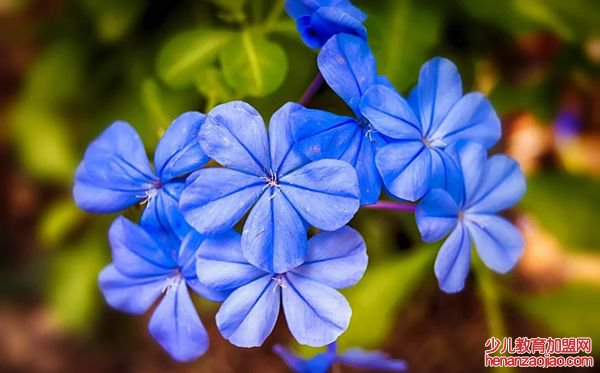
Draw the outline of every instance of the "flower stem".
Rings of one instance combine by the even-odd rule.
[[[398,211],[409,212],[414,212],[416,208],[416,205],[409,203],[398,202],[390,201],[383,201],[381,200],[374,204],[364,206],[364,208],[382,210]]]
[[[306,106],[317,92],[323,82],[323,77],[319,71],[306,90],[303,94],[298,103],[304,106]]]

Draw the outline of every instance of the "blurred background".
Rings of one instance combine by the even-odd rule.
[[[287,367],[270,351],[273,343],[294,343],[282,320],[263,348],[246,350],[230,346],[217,332],[213,317],[218,305],[196,298],[203,320],[212,336],[209,354],[191,364],[176,364],[151,338],[146,328],[148,316],[134,317],[109,309],[102,299],[96,283],[99,270],[111,261],[106,231],[114,216],[93,216],[78,210],[70,197],[74,171],[88,143],[116,118],[128,121],[139,131],[150,153],[163,130],[179,113],[189,110],[206,111],[218,103],[234,99],[246,99],[266,117],[287,101],[296,101],[316,74],[316,53],[303,46],[280,0],[145,1],[141,0],[0,0],[0,232],[0,372],[152,372],[156,371],[235,372],[285,372]],[[378,348],[407,361],[413,372],[458,372],[483,370],[484,342],[491,336],[567,337],[588,336],[600,343],[600,39],[600,3],[594,0],[507,0],[502,2],[473,0],[355,0],[369,16],[366,24],[379,67],[403,94],[416,82],[420,65],[435,55],[449,57],[460,67],[465,91],[478,90],[489,96],[503,122],[503,141],[494,151],[507,152],[520,162],[528,178],[528,192],[520,204],[507,214],[522,230],[527,242],[524,256],[513,273],[499,277],[475,261],[465,291],[453,296],[439,292],[432,264],[439,245],[421,245],[412,214],[361,210],[351,224],[360,230],[368,244],[371,265],[360,284],[345,292],[354,310],[350,329],[340,338],[340,347]],[[243,33],[250,33],[261,63],[264,85],[256,86],[246,68],[249,56],[235,43]],[[308,106],[344,114],[349,109],[325,86]],[[317,350],[292,347],[309,357]]]

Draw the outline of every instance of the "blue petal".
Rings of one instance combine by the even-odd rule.
[[[488,160],[486,166],[476,191],[466,207],[467,211],[471,213],[494,213],[513,206],[522,198],[526,190],[526,181],[518,163],[511,158],[504,155],[495,155]]]
[[[333,35],[346,34],[351,34],[362,39],[366,40],[367,36],[367,31],[361,21],[350,14],[336,7],[320,7],[309,17],[302,17],[297,20],[297,28],[305,43],[312,48],[321,48]]]
[[[205,122],[200,131],[200,144],[205,153],[223,166],[254,175],[263,176],[270,168],[269,148],[267,135],[264,122],[259,113],[250,105],[241,101],[234,101],[216,106],[208,115]]]
[[[473,199],[474,195],[479,187],[480,181],[486,167],[487,157],[487,153],[485,149],[482,145],[472,142],[462,141],[446,149],[446,153],[450,155],[459,166],[462,176],[463,181],[462,184],[464,189],[463,196],[463,202],[467,202]]]
[[[478,254],[484,263],[490,268],[499,273],[505,273],[512,269],[523,253],[524,245],[523,239],[519,231],[510,223],[506,219],[493,215],[475,215],[470,213],[465,215],[465,219],[468,230],[475,245]]]
[[[170,250],[176,250],[179,248],[165,247],[161,247],[160,243],[145,230],[141,227],[121,216],[114,221],[109,230],[109,240],[112,250],[113,263],[116,268],[126,276],[140,278],[157,276],[169,274],[177,265],[174,259],[169,253]]]
[[[296,119],[301,112],[305,110],[301,105],[291,102],[286,104],[274,113],[270,120],[269,127],[270,148],[272,169],[275,174],[285,174],[301,166],[309,161],[298,149],[297,144],[297,134],[294,127]]]
[[[165,284],[165,280],[164,276],[140,278],[136,278],[128,277],[122,274],[111,264],[103,269],[100,273],[99,278],[99,286],[108,304],[112,307],[121,311],[133,314],[142,314],[148,309],[161,294]]]
[[[418,205],[416,209],[415,216],[418,228],[421,234],[423,241],[428,242],[434,242],[439,240],[448,234],[451,230],[455,228],[458,222],[458,207],[455,201],[445,190],[439,189],[433,189],[427,193]]]
[[[106,213],[119,211],[137,202],[146,198],[146,191],[152,188],[157,179],[153,172],[138,134],[127,122],[117,121],[108,128],[93,142],[89,146],[82,161],[76,170],[73,196],[76,203],[83,210],[96,213]]]
[[[378,351],[367,351],[356,348],[347,350],[343,355],[338,357],[338,361],[342,364],[356,368],[363,369],[369,369],[381,371],[390,371],[399,372],[407,370],[407,365],[405,361],[392,359],[388,354]]]
[[[192,229],[186,221],[180,211],[178,199],[185,185],[184,182],[174,181],[163,185],[154,197],[148,199],[147,205],[142,214],[140,224],[144,227],[151,227],[155,229],[172,230],[182,240],[188,233]]]
[[[198,112],[186,112],[174,120],[161,139],[158,144],[154,156],[154,162],[158,175],[163,183],[198,169],[209,161],[209,159],[200,146],[198,137],[201,126],[205,122],[206,115]]]
[[[292,0],[286,0],[285,5],[285,9],[288,15],[292,18],[297,18],[308,15],[315,10],[318,5],[316,1]]]
[[[176,288],[170,288],[156,309],[149,323],[149,329],[150,333],[153,337],[175,360],[184,362],[193,360],[204,354],[207,350],[209,345],[208,335],[196,311],[186,287],[185,282],[181,281]]]
[[[280,306],[280,294],[279,287],[272,279],[272,275],[266,275],[254,281],[235,290],[224,302],[216,315],[216,322],[222,336],[238,347],[253,347],[260,346],[272,331],[277,320]]]
[[[230,231],[224,234],[206,239],[201,245],[197,253],[196,270],[199,281],[210,288],[220,291],[228,291],[244,285],[264,275],[265,273],[252,265],[244,258],[241,248],[241,237],[236,231]]]
[[[190,232],[184,239],[181,244],[178,260],[179,266],[187,284],[193,291],[205,298],[217,302],[221,302],[226,299],[230,292],[228,291],[219,291],[201,284],[198,280],[196,266],[196,253],[198,253],[201,244],[206,241],[205,237],[195,232]]]
[[[321,232],[311,238],[308,243],[308,249],[305,261],[301,266],[292,270],[292,272],[322,283],[336,289],[346,288],[355,284],[361,279],[366,269],[368,260],[365,243],[360,234],[355,230],[346,226],[334,232]]]
[[[429,133],[434,133],[444,118],[458,101],[462,95],[462,84],[460,76],[454,64],[450,60],[443,58],[437,57],[430,60],[423,65],[420,71],[417,89],[417,96],[419,101],[420,117],[423,133],[429,137]]]
[[[307,247],[306,228],[298,213],[279,189],[270,188],[262,196],[251,211],[244,225],[241,244],[244,255],[251,264],[267,272],[274,273],[283,273],[297,266],[303,262]]]
[[[360,103],[360,108],[361,112],[369,121],[374,128],[385,135],[394,139],[405,140],[421,140],[422,137],[420,124],[413,111],[405,99],[400,96],[397,92],[383,85],[375,85],[367,90]]]
[[[378,151],[375,159],[377,167],[382,177],[384,183],[389,192],[395,197],[401,199],[411,201],[415,201],[424,195],[428,190],[430,186],[431,166],[431,151],[425,147],[423,143],[419,141],[399,141],[387,145]]]
[[[202,234],[213,234],[223,232],[233,227],[259,197],[265,184],[259,177],[224,168],[206,168],[193,173],[188,180],[188,184],[181,195],[179,205],[182,213],[188,223]]]
[[[328,351],[320,353],[309,359],[304,359],[293,354],[284,347],[277,344],[273,346],[273,351],[282,358],[291,370],[297,373],[327,373],[336,359],[336,354]]]
[[[382,181],[375,163],[375,155],[377,144],[376,134],[371,132],[357,131],[352,143],[340,158],[340,160],[346,161],[352,165],[355,169],[357,174],[360,192],[360,204],[363,205],[373,204],[377,201],[381,193]]]
[[[366,42],[358,37],[347,34],[339,34],[330,38],[324,46],[318,56],[317,62],[321,73],[328,84],[348,105],[353,110],[356,115],[360,116],[359,102],[362,96],[370,86],[374,84],[376,80],[376,65],[374,57]]]
[[[319,347],[334,342],[347,328],[350,322],[351,308],[347,301],[339,292],[324,284],[290,272],[285,275],[285,287],[282,291],[283,307],[287,323],[291,333],[299,343],[314,347]]]
[[[464,188],[463,175],[458,164],[457,163],[454,158],[439,148],[432,147],[431,158],[431,170],[430,189],[439,188],[446,190],[456,202],[460,207],[464,199]]]
[[[458,224],[443,244],[437,256],[434,266],[434,271],[439,283],[440,289],[447,293],[455,293],[461,291],[464,287],[464,283],[469,271],[470,261],[471,243],[467,232],[463,224]]]
[[[360,194],[356,172],[347,162],[336,160],[326,159],[310,163],[298,170],[280,179],[280,187],[282,192],[304,219],[313,226],[325,230],[336,230],[345,225],[354,215],[359,207]]]
[[[342,10],[357,20],[361,22],[365,21],[368,16],[357,7],[352,4],[350,0],[321,0],[321,6],[326,7],[334,7]]]
[[[356,121],[352,118],[338,115],[322,110],[304,108],[295,112],[291,118],[293,130],[292,130],[296,137],[298,150],[311,160],[330,159],[339,159],[348,148],[352,142],[354,138],[360,134],[360,130]]]
[[[461,98],[450,110],[438,126],[428,137],[433,141],[438,140],[446,144],[451,144],[460,140],[464,140],[473,141],[481,144],[486,148],[492,147],[501,138],[501,126],[500,121],[490,102],[481,93],[469,93]]]

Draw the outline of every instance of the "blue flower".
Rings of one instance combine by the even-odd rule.
[[[278,318],[281,302],[290,332],[300,344],[312,346],[322,346],[333,342],[347,329],[351,314],[350,306],[345,298],[336,290],[354,285],[363,275],[367,265],[367,259],[365,243],[359,233],[346,226],[336,231],[318,233],[309,240],[306,260],[301,264],[283,273],[262,270],[249,263],[242,253],[239,233],[232,232],[218,239],[206,239],[198,250],[196,266],[200,283],[215,291],[231,292],[220,308],[216,316],[216,322],[221,334],[233,344],[242,347],[260,346],[272,331]]]
[[[501,134],[500,122],[489,101],[481,93],[469,93],[463,96],[461,79],[454,64],[447,59],[434,58],[423,65],[420,72],[418,84],[406,100],[390,87],[383,84],[371,86],[363,96],[359,105],[362,113],[377,131],[391,139],[391,143],[380,149],[376,156],[375,161],[385,186],[394,197],[405,200],[414,201],[420,198],[431,188],[452,188],[459,184],[454,182],[459,176],[456,166],[450,160],[444,149],[460,140],[470,140],[481,144],[486,148],[492,147],[499,139]]]
[[[355,36],[347,34],[338,34],[327,42],[319,54],[318,63],[321,73],[328,84],[348,105],[354,112],[356,119],[344,116],[335,115],[325,111],[304,108],[302,115],[294,116],[294,131],[299,141],[298,149],[311,160],[328,159],[340,159],[348,162],[355,167],[358,175],[362,205],[372,204],[377,201],[381,193],[382,182],[375,163],[376,150],[387,144],[388,140],[376,131],[361,113],[359,104],[364,93],[375,84],[386,84],[385,78],[377,75],[375,59],[366,42]]]
[[[233,102],[217,106],[209,114],[200,132],[200,143],[205,153],[225,167],[204,168],[189,176],[187,185],[180,198],[180,207],[187,221],[202,234],[216,234],[231,228],[250,210],[244,225],[242,237],[242,249],[247,260],[257,267],[272,273],[283,273],[301,264],[306,256],[307,244],[306,232],[309,225],[328,231],[339,229],[351,219],[359,207],[359,192],[356,172],[348,163],[337,160],[322,160],[311,163],[295,149],[295,139],[290,127],[289,116],[302,106],[288,102],[271,117],[268,138],[263,120],[253,107],[243,102]]]
[[[148,310],[153,303],[164,294],[150,319],[149,326],[150,333],[173,358],[179,361],[193,360],[203,354],[208,348],[208,335],[194,307],[188,291],[187,286],[205,297],[215,301],[222,301],[228,294],[214,291],[203,286],[197,281],[195,263],[195,253],[204,237],[192,231],[182,241],[170,232],[141,227],[122,217],[117,217],[109,231],[109,239],[112,250],[113,262],[101,271],[99,278],[99,286],[107,302],[116,309],[133,314],[141,314]]]
[[[158,144],[154,157],[155,172],[149,162],[143,145],[138,134],[128,123],[121,121],[115,122],[90,144],[76,172],[73,192],[74,200],[81,209],[96,213],[107,213],[116,212],[143,201],[148,203],[141,220],[143,225],[172,228],[182,236],[189,230],[178,209],[178,198],[185,184],[184,180],[179,178],[199,168],[207,162],[208,158],[201,149],[198,143],[198,132],[205,119],[205,115],[197,112],[187,112],[175,119]]]
[[[517,229],[505,219],[496,214],[514,205],[522,198],[526,189],[525,178],[517,162],[505,155],[495,155],[488,159],[484,147],[478,144],[469,142],[461,142],[448,150],[459,167],[465,183],[459,183],[460,188],[451,192],[441,189],[433,189],[425,196],[416,208],[416,221],[424,242],[434,242],[449,234],[438,255],[434,267],[436,276],[443,291],[450,293],[462,290],[470,266],[471,244],[472,240],[480,258],[486,266],[499,273],[505,273],[513,267],[523,253],[523,238]]]
[[[401,360],[390,359],[389,355],[378,351],[366,351],[358,348],[348,349],[345,353],[341,354],[337,353],[335,343],[328,346],[327,350],[314,356],[308,360],[293,354],[281,345],[274,345],[273,349],[286,363],[295,373],[327,373],[335,363],[359,369],[366,369],[380,371],[389,371],[398,372],[405,371],[407,367],[406,363]]]
[[[293,18],[296,22],[297,29],[306,45],[311,48],[317,49],[322,47],[330,37],[339,33],[347,33],[356,35],[366,40],[367,36],[366,28],[362,24],[367,16],[348,0],[286,0],[285,8],[289,16]]]

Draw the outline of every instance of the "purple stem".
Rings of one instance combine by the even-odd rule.
[[[400,202],[388,201],[383,201],[381,200],[374,204],[364,206],[364,208],[373,209],[384,210],[397,211],[410,212],[414,212],[417,206],[414,204]]]
[[[323,82],[323,77],[319,71],[306,90],[303,94],[298,103],[304,106],[306,106],[317,92]]]

